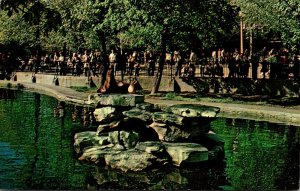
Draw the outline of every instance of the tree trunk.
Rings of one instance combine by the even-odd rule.
[[[65,41],[63,44],[63,52],[64,62],[66,63],[67,49],[67,44]],[[66,38],[66,32],[64,28],[62,32],[63,32],[63,37]]]
[[[38,16],[38,23],[37,27],[38,26],[35,32],[36,42],[37,42],[36,49],[37,60],[36,60],[34,68],[34,73],[37,73],[41,62],[41,57],[42,53],[41,52],[42,50],[40,40],[40,35],[41,33],[39,23],[40,23],[40,19]]]
[[[158,92],[161,81],[161,79],[163,74],[164,62],[165,64],[166,50],[167,32],[168,28],[165,24],[164,27],[164,29],[162,33],[161,46],[161,50],[159,60],[159,66],[158,73],[157,73],[155,82],[151,92],[151,94],[154,94]]]
[[[106,40],[105,35],[103,31],[97,31],[99,38],[101,42],[101,46],[104,65],[103,71],[102,73],[101,86],[103,86],[105,81],[107,72],[108,70],[108,61],[107,57]]]

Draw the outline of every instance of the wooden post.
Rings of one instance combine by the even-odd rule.
[[[243,36],[243,19],[241,15],[240,22],[240,53],[243,53],[244,48],[243,45],[244,47]]]
[[[252,58],[253,50],[253,28],[251,25],[250,30],[250,37],[249,42],[250,40],[249,45],[250,45],[250,49],[249,52],[250,50],[249,54],[250,58]]]

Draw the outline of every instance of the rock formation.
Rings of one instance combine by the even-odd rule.
[[[164,166],[179,166],[192,165],[209,161],[213,161],[223,159],[224,155],[224,141],[217,135],[210,130],[210,123],[216,116],[220,108],[200,105],[183,104],[181,105],[174,105],[163,110],[154,109],[154,104],[144,103],[144,97],[140,95],[130,94],[113,94],[109,95],[97,94],[89,95],[89,103],[97,108],[93,112],[96,121],[99,125],[97,131],[88,131],[75,134],[74,148],[80,160],[94,163],[98,165],[104,165],[127,172],[128,171],[141,171],[149,169],[153,169]]]

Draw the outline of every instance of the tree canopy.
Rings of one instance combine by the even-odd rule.
[[[299,48],[300,32],[300,10],[297,0],[272,0],[267,2],[262,0],[189,0],[185,1],[177,0],[92,0],[40,0],[36,1],[30,0],[15,1],[11,0],[0,0],[0,21],[1,25],[0,36],[0,44],[7,44],[14,42],[32,49],[39,47],[45,50],[59,50],[65,47],[71,51],[75,51],[81,48],[92,49],[105,49],[111,47],[115,47],[123,49],[134,48],[160,50],[162,43],[162,34],[165,26],[167,30],[166,46],[168,50],[179,49],[184,50],[192,48],[197,49],[208,49],[223,45],[228,41],[238,41],[238,22],[239,18],[238,11],[242,11],[245,22],[250,26],[261,26],[266,31],[271,31],[286,44],[295,48]]]
[[[225,0],[207,0],[203,1],[191,0],[186,1],[174,0],[170,1],[162,0],[142,0],[138,1],[134,0],[60,0],[44,1],[46,0],[34,1],[29,0],[17,1],[6,0],[1,2],[1,9],[0,20],[2,24],[2,28],[0,38],[0,42],[5,43],[12,40],[22,44],[26,44],[30,47],[40,44],[45,49],[61,49],[65,43],[70,50],[76,50],[79,48],[100,48],[101,41],[105,41],[107,47],[114,46],[124,48],[146,48],[158,50],[161,43],[161,35],[165,24],[168,29],[168,40],[167,45],[169,49],[179,48],[183,49],[192,48],[208,48],[221,43],[231,35],[234,28],[237,24],[235,20],[237,13],[229,3]],[[15,29],[18,34],[10,32]],[[25,30],[19,29],[23,25]]]
[[[259,25],[263,27],[268,30],[270,30],[277,34],[286,45],[290,47],[295,49],[299,49],[300,35],[300,8],[298,0],[272,0],[268,1],[260,0],[233,0],[232,3],[240,8],[240,9],[243,14],[244,20],[249,24],[254,24]]]

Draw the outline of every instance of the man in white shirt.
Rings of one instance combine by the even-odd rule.
[[[113,49],[112,49],[110,54],[109,57],[110,67],[113,71],[113,73],[116,77],[116,69],[117,65],[116,58],[117,56]]]

